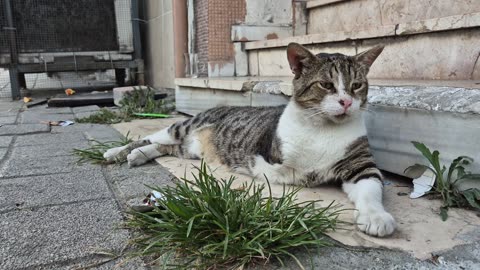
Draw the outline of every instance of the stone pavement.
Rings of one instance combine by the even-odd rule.
[[[47,109],[43,106],[22,110],[22,103],[17,102],[0,101],[0,188],[0,269],[81,269],[92,266],[87,269],[148,269],[140,259],[125,262],[123,259],[112,260],[112,256],[101,255],[105,253],[119,254],[124,248],[129,238],[129,232],[119,228],[124,220],[124,211],[128,202],[137,203],[148,191],[144,184],[157,185],[171,183],[171,176],[160,166],[153,164],[131,170],[125,165],[102,166],[87,164],[77,165],[75,157],[71,153],[73,148],[84,148],[88,146],[88,139],[111,140],[119,138],[120,134],[106,125],[81,124],[65,127],[51,127],[41,121],[60,120],[73,120],[76,115],[82,116],[98,109],[97,107]]]
[[[119,138],[120,133],[107,125],[81,124],[65,127],[50,127],[40,122],[54,120],[71,120],[78,116],[83,117],[97,110],[96,106],[76,108],[59,108],[49,109],[43,106],[26,109],[18,102],[0,101],[0,190],[0,269],[150,269],[141,259],[126,261],[121,258],[114,260],[104,253],[120,254],[130,238],[130,233],[119,228],[124,220],[124,211],[129,204],[137,204],[148,191],[145,185],[169,185],[173,177],[163,166],[153,163],[131,169],[124,165],[101,166],[88,164],[77,165],[71,152],[72,148],[83,148],[89,145],[88,139],[97,139],[103,141]],[[480,269],[480,243],[457,246],[440,254],[440,265],[436,266],[430,262],[418,260],[406,252],[374,248],[349,248],[333,247],[307,252],[299,249],[295,254],[307,268],[316,269]],[[286,259],[284,267],[274,262],[268,266],[258,266],[253,269],[299,269],[294,261]]]

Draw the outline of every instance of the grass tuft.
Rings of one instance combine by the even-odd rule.
[[[214,269],[223,268],[232,269],[261,261],[265,262],[274,257],[282,263],[282,258],[291,257],[303,269],[301,262],[291,253],[292,249],[303,247],[319,247],[331,245],[324,233],[329,230],[336,230],[340,210],[333,210],[333,203],[323,209],[315,206],[316,201],[298,203],[295,198],[300,188],[284,189],[281,198],[272,197],[270,186],[268,185],[270,196],[265,197],[261,194],[265,187],[251,184],[238,189],[232,189],[233,176],[227,180],[215,178],[209,171],[204,162],[193,176],[193,180],[184,179],[176,183],[176,187],[158,187],[153,189],[161,194],[163,198],[157,199],[158,206],[154,206],[152,211],[144,213],[131,210],[126,224],[128,228],[137,230],[139,233],[133,241],[134,251],[131,256],[153,256],[157,262],[163,261],[163,269]]]
[[[96,164],[105,164],[106,161],[103,155],[107,150],[111,148],[123,146],[128,144],[133,141],[129,136],[128,132],[127,135],[122,139],[117,141],[113,141],[101,142],[96,140],[92,140],[93,144],[92,146],[85,149],[79,149],[75,148],[72,150],[74,155],[78,157],[77,163],[81,164],[82,163],[90,162]]]
[[[134,87],[134,90],[126,93],[124,97],[121,101],[121,106],[120,111],[114,111],[104,108],[97,112],[87,117],[74,119],[77,123],[83,123],[110,124],[114,124],[122,122],[128,122],[136,118],[142,118],[141,116],[135,115],[140,113],[155,114],[166,114],[174,110],[173,104],[166,104],[164,100],[155,100],[155,93],[152,87],[147,86],[147,88],[143,89],[139,87]]]
[[[105,124],[114,124],[122,122],[127,122],[131,120],[131,117],[124,113],[120,111],[120,112],[113,111],[105,108],[101,108],[99,111],[87,117],[80,118],[76,118],[75,121],[78,123],[84,123]]]
[[[134,115],[136,113],[150,113],[165,114],[169,113],[172,109],[167,105],[163,99],[159,100],[155,100],[155,91],[149,86],[146,87],[148,88],[144,89],[135,86],[133,91],[125,93],[124,98],[120,102],[122,110],[124,113],[130,116]]]

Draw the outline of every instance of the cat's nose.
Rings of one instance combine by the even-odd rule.
[[[343,105],[343,107],[346,111],[352,104],[352,100],[348,99],[341,99],[339,102],[342,107]]]

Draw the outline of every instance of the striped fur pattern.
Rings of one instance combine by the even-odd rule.
[[[248,168],[256,155],[261,155],[267,160],[273,163],[281,163],[281,156],[279,148],[280,143],[276,135],[276,130],[279,119],[284,109],[284,106],[276,107],[218,107],[204,112],[186,121],[172,125],[169,129],[169,133],[177,140],[182,140],[187,137],[189,131],[201,128],[211,128],[215,135],[211,139],[217,154],[221,162],[233,168]]]
[[[338,182],[347,179],[352,182],[355,183],[362,179],[371,177],[379,179],[382,179],[382,175],[376,166],[374,159],[369,150],[368,140],[366,136],[362,136],[356,140],[346,149],[346,153],[344,158],[334,164],[332,168],[333,173],[336,177],[334,180]]]
[[[322,179],[316,171],[309,172],[303,180],[302,185],[309,187],[313,187],[325,183],[330,183],[341,184],[346,181],[356,183],[362,179],[368,178],[372,177],[381,181],[382,175],[380,171],[376,166],[374,159],[369,150],[368,140],[366,136],[362,136],[357,139],[348,146],[342,159],[334,163],[332,167],[329,170],[328,175],[332,175],[327,179]]]
[[[294,76],[292,100],[286,106],[268,107],[219,107],[210,109],[182,122],[177,122],[166,129],[146,137],[142,140],[120,148],[111,149],[104,154],[109,162],[126,158],[131,166],[140,165],[154,158],[165,155],[173,155],[185,158],[210,158],[227,165],[235,171],[248,174],[258,178],[265,176],[272,182],[307,186],[310,187],[325,183],[335,183],[340,184],[357,207],[356,220],[365,223],[358,226],[361,230],[371,235],[384,236],[392,233],[395,226],[394,220],[382,207],[382,176],[370,152],[362,112],[366,105],[368,89],[367,73],[372,63],[381,52],[384,47],[377,47],[355,56],[348,56],[340,54],[322,54],[314,55],[299,44],[290,44],[287,49],[287,56]]]

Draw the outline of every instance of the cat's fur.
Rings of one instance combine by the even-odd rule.
[[[371,65],[384,48],[378,46],[356,56],[348,56],[340,54],[324,54],[314,55],[301,45],[293,43],[287,47],[287,55],[292,71],[295,75],[293,96],[288,105],[275,107],[219,107],[208,110],[185,121],[176,123],[166,129],[126,146],[112,149],[104,153],[108,161],[122,160],[126,158],[131,166],[137,166],[161,155],[173,155],[185,158],[202,158],[219,161],[229,166],[235,171],[248,174],[258,178],[266,177],[272,182],[308,186],[313,186],[324,183],[337,183],[342,185],[344,190],[355,204],[357,210],[355,216],[359,229],[371,235],[386,236],[394,232],[395,224],[393,217],[384,210],[382,203],[382,176],[370,153],[361,109],[366,106],[368,83],[366,76]]]

